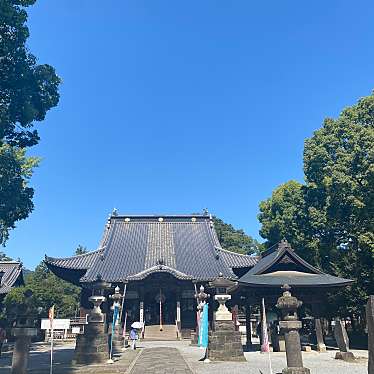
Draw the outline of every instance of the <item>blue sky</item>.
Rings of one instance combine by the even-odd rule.
[[[342,109],[374,89],[374,4],[371,0],[355,2],[340,0],[304,2],[294,1],[182,1],[142,0],[106,1],[40,0],[29,9],[30,49],[41,62],[53,65],[62,79],[60,103],[39,126],[42,142],[30,152],[44,158],[31,181],[35,191],[35,209],[28,219],[19,223],[5,249],[10,256],[22,258],[26,267],[32,268],[41,261],[45,253],[51,256],[70,256],[79,243],[95,250],[108,215],[115,206],[122,213],[187,213],[199,211],[206,207],[221,218],[257,238],[259,227],[257,219],[259,201],[268,197],[276,186],[290,179],[303,180],[302,161],[303,141],[319,127],[326,116],[337,116]]]

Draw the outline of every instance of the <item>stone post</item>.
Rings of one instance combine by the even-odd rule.
[[[17,327],[12,329],[12,334],[16,339],[13,351],[12,361],[12,365],[11,374],[27,374],[27,368],[31,338],[33,336],[37,335],[37,328]]]
[[[228,289],[232,288],[236,286],[235,282],[224,278],[221,276],[210,283],[210,287],[215,288],[216,294],[214,299],[220,303],[218,309],[214,314],[214,331],[209,331],[209,340],[207,354],[208,358],[213,361],[245,361],[241,339],[241,335],[239,331],[236,331],[231,312],[228,309],[225,304],[232,297],[228,293]]]
[[[282,296],[278,300],[276,306],[281,312],[282,316],[282,320],[280,321],[279,325],[285,336],[287,367],[283,369],[282,374],[310,374],[310,370],[303,367],[300,338],[298,330],[302,328],[302,323],[298,319],[297,310],[303,303],[296,298],[292,296],[290,292],[290,288],[287,284],[282,287],[284,291]]]
[[[345,328],[344,322],[339,319],[336,319],[334,329],[334,336],[340,352],[336,352],[335,359],[340,359],[346,361],[354,361],[355,359],[354,355],[353,353],[349,351],[349,338]]]
[[[180,339],[182,339],[181,322],[181,306],[179,298],[176,303],[176,322],[178,337]]]
[[[368,374],[374,374],[374,297],[372,294],[369,298],[366,309],[367,320],[368,332],[368,347],[369,355],[368,370]]]
[[[321,353],[326,352],[326,346],[324,342],[323,333],[321,322],[322,321],[318,318],[316,319],[315,320],[315,329],[317,344],[317,351]]]

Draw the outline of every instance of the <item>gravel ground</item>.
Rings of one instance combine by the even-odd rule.
[[[257,352],[246,352],[245,355],[247,362],[235,363],[237,362],[216,362],[206,363],[199,361],[204,355],[204,351],[197,347],[191,347],[187,341],[177,341],[173,342],[140,342],[139,348],[170,347],[177,348],[192,371],[197,374],[269,374],[269,362],[268,355]],[[349,363],[334,359],[335,351],[331,351],[321,354],[313,352],[303,352],[304,365],[310,369],[312,374],[367,374],[367,351],[353,351],[356,357],[360,357],[357,362]],[[42,345],[33,345],[29,363],[30,373],[43,373],[48,370],[49,357],[48,346]],[[73,371],[63,368],[71,359],[73,352],[73,344],[56,347],[55,359],[56,367],[56,374],[69,374]],[[270,353],[273,374],[281,373],[286,364],[285,353]],[[0,359],[0,374],[10,374],[11,353],[5,353]],[[121,359],[123,366],[128,368],[131,360],[137,351],[133,352],[125,352]],[[87,366],[85,369],[77,371],[96,373],[100,372],[97,367],[91,371]],[[119,362],[112,366],[113,373],[118,372],[116,366],[122,364]],[[109,373],[106,369],[104,373]]]
[[[192,347],[186,342],[142,342],[141,347],[168,346],[178,348],[186,361],[196,374],[261,374],[270,374],[268,355],[257,352],[246,352],[245,355],[247,362],[242,363],[228,362],[216,362],[206,363],[199,361],[204,355],[204,351],[196,347]],[[303,352],[304,366],[309,368],[312,374],[367,374],[367,363],[368,351],[353,351],[356,357],[361,357],[354,363],[349,363],[334,359],[336,351],[330,351],[320,354],[313,351],[311,352]],[[273,373],[281,373],[286,364],[286,360],[285,353],[281,352],[279,353],[271,353],[270,356],[272,365]]]

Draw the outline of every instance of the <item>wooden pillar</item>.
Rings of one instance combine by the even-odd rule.
[[[247,350],[253,349],[252,348],[252,333],[251,314],[251,306],[249,302],[250,301],[247,301],[245,307],[246,327],[246,346]]]

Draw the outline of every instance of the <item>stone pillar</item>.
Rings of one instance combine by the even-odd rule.
[[[326,346],[324,342],[323,333],[321,322],[322,321],[318,318],[316,319],[315,320],[315,329],[317,344],[317,351],[321,353],[326,352]]]
[[[139,321],[142,323],[144,323],[144,301],[140,301],[139,304]]]
[[[140,321],[143,325],[143,328],[141,334],[140,334],[143,340],[144,338],[145,329],[144,322],[144,302],[142,299],[139,303],[139,323]]]
[[[177,322],[181,322],[181,307],[179,299],[176,303],[176,318]]]
[[[100,308],[101,303],[107,299],[103,296],[92,296],[88,299],[95,305],[93,309],[89,315],[88,319],[88,323],[85,327],[84,334],[77,335],[75,351],[73,363],[76,364],[89,364],[106,362],[109,358],[109,352],[108,335],[105,326],[106,319]]]
[[[338,318],[335,322],[334,331],[334,336],[340,352],[336,352],[335,359],[340,359],[346,361],[354,361],[355,359],[353,353],[349,351],[349,338],[345,328],[344,322],[339,319]]]
[[[369,355],[368,370],[368,374],[374,374],[374,297],[372,294],[369,298],[366,309],[367,322],[368,330],[368,349]]]
[[[297,309],[303,304],[295,297],[291,296],[290,288],[287,284],[282,287],[284,291],[282,296],[278,300],[276,306],[281,311],[282,319],[279,324],[282,331],[284,332],[286,348],[287,366],[282,372],[282,374],[310,374],[310,370],[303,367],[302,355],[301,351],[300,336],[298,330],[302,328],[302,323],[298,320]]]
[[[178,334],[178,338],[181,339],[182,339],[181,324],[181,305],[179,300],[177,300],[176,305],[176,322]]]
[[[20,327],[12,329],[12,334],[16,339],[13,351],[12,361],[12,365],[11,374],[27,374],[27,368],[31,338],[33,336],[37,336],[37,328],[32,328]]]

